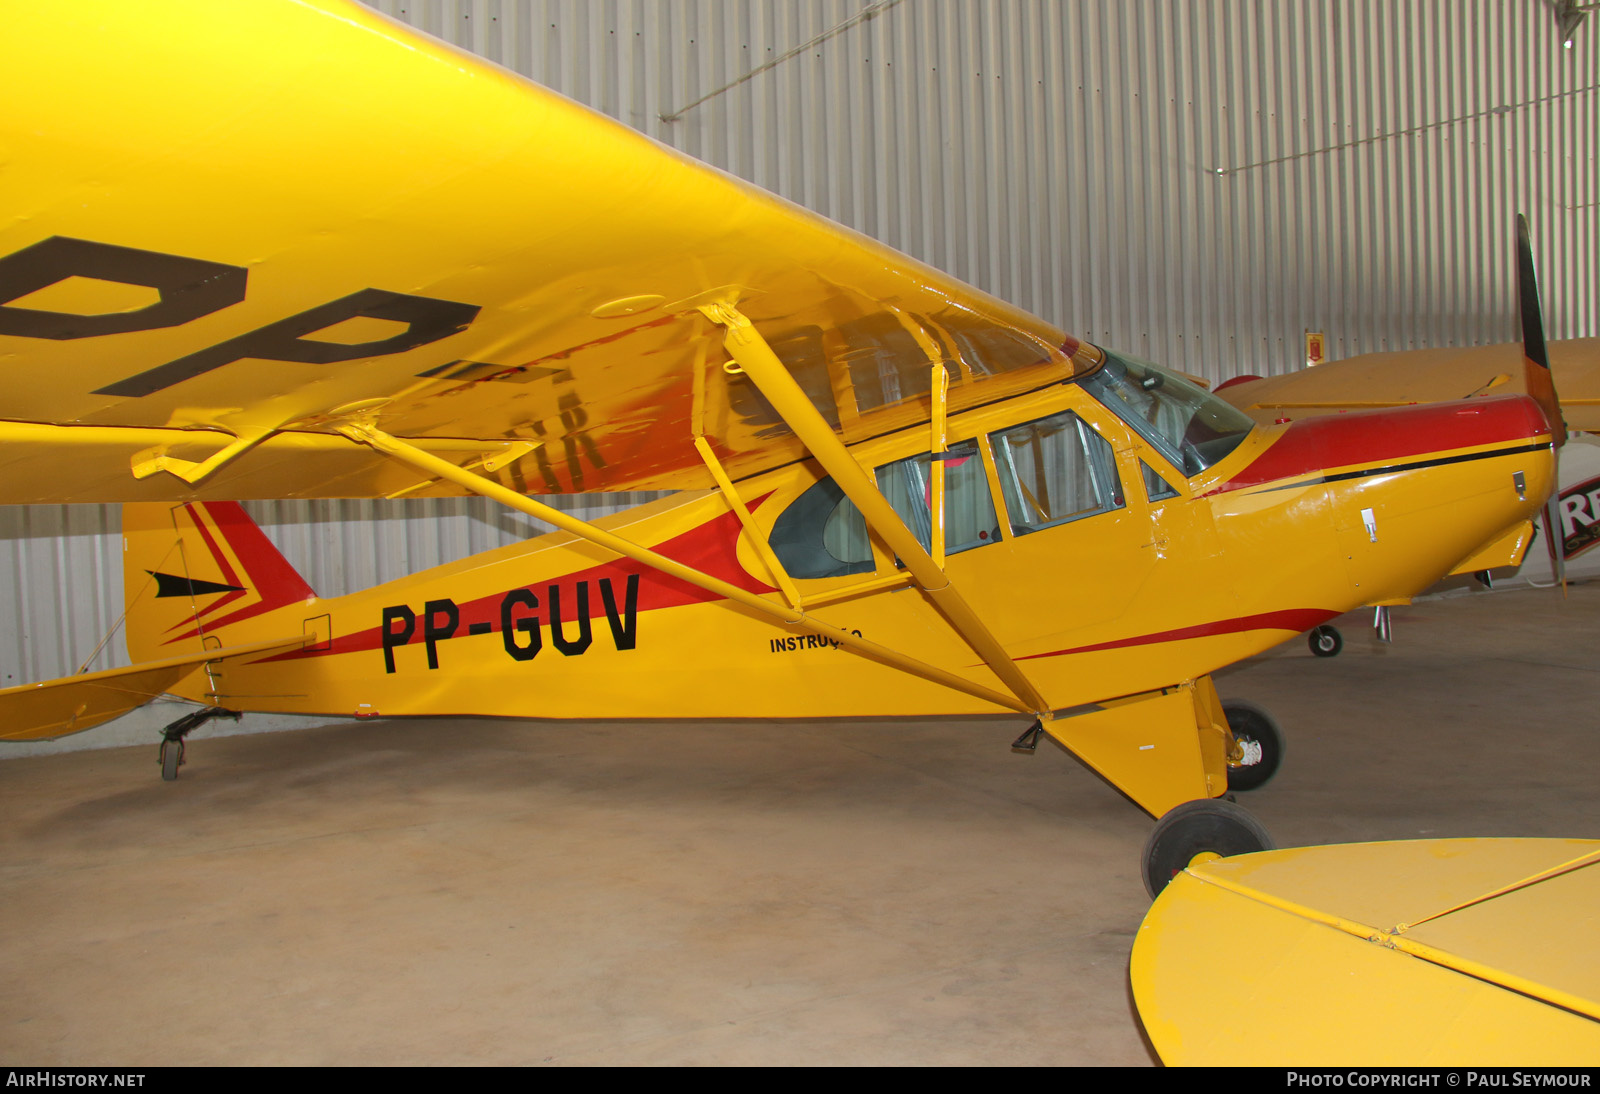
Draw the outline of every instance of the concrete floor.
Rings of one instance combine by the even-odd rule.
[[[619,726],[419,719],[195,741],[180,781],[161,783],[153,745],[0,763],[0,1060],[8,1064],[1151,1064],[1127,986],[1127,951],[1147,903],[1137,872],[1149,819],[1055,748],[1028,758],[1008,751],[1017,721]],[[1218,677],[1223,696],[1250,697],[1276,711],[1290,737],[1285,768],[1273,784],[1242,799],[1284,845],[1442,835],[1600,837],[1593,795],[1600,782],[1600,582],[1557,594],[1524,591],[1428,602],[1396,613],[1396,645],[1376,647],[1362,617],[1344,619],[1345,653],[1313,660],[1300,639]]]

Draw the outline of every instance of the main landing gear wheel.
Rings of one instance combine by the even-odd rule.
[[[1148,893],[1153,900],[1176,875],[1201,855],[1210,854],[1223,857],[1275,849],[1271,837],[1255,817],[1238,805],[1219,799],[1205,799],[1182,803],[1160,818],[1145,844],[1143,860],[1143,878]]]
[[[1275,775],[1281,763],[1285,749],[1284,737],[1278,724],[1266,710],[1255,704],[1242,700],[1229,700],[1222,703],[1229,727],[1243,754],[1237,762],[1230,758],[1227,770],[1229,789],[1233,791],[1249,791],[1264,785]]]
[[[1343,643],[1341,634],[1338,629],[1330,625],[1321,625],[1308,632],[1308,644],[1311,651],[1316,657],[1333,657],[1340,653]]]

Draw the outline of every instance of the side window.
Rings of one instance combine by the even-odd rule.
[[[1124,502],[1111,445],[1075,414],[1069,411],[990,435],[1013,534],[1020,535],[1122,507]]]
[[[908,528],[926,550],[931,550],[931,520],[928,503],[931,487],[929,454],[921,454],[876,468],[876,482],[879,490],[900,516]]]
[[[945,535],[947,556],[995,542],[998,538],[998,521],[979,449],[975,439],[954,443],[942,457],[945,469]],[[921,454],[876,468],[878,488],[899,514],[924,548],[931,551],[931,455]]]
[[[1148,500],[1152,502],[1165,500],[1180,496],[1178,490],[1147,463],[1141,459],[1140,464]]]
[[[797,579],[824,578],[871,572],[876,568],[864,518],[830,477],[817,482],[800,495],[775,521],[769,543],[778,559],[790,576]]]

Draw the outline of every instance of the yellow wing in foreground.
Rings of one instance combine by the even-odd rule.
[[[133,710],[166,691],[199,666],[304,645],[304,635],[238,645],[41,682],[0,689],[0,740],[18,741],[54,738],[86,730]]]
[[[1156,1050],[1167,1064],[1310,1066],[1589,1065],[1600,1061],[1600,863],[1600,841],[1540,839],[1453,839],[1298,848],[1218,860],[1188,867],[1161,893],[1141,926],[1131,960],[1131,979],[1141,1018]]]
[[[735,478],[801,457],[804,449],[731,363],[703,306],[732,303],[755,324],[827,419],[849,441],[924,418],[934,367],[948,373],[951,410],[1070,376],[1080,345],[1058,329],[870,240],[679,154],[534,84],[348,2],[86,0],[78,4],[12,5],[0,46],[0,352],[0,503],[461,493],[446,481],[427,484],[335,431],[354,418],[493,474],[520,492],[712,487],[692,440],[703,432]]]
[[[1353,410],[1455,400],[1479,396],[1526,392],[1523,351],[1518,343],[1489,346],[1387,352],[1361,355],[1282,375],[1228,385],[1218,392],[1222,398],[1264,423]],[[1547,342],[1554,384],[1570,429],[1600,432],[1600,337]]]

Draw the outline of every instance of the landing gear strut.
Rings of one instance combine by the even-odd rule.
[[[1274,843],[1266,830],[1252,814],[1235,804],[1221,799],[1204,799],[1182,803],[1161,817],[1146,842],[1143,857],[1143,878],[1148,893],[1154,899],[1179,872],[1201,857],[1224,857],[1274,849]]]
[[[225,717],[237,721],[242,713],[218,707],[210,707],[191,712],[171,723],[162,730],[163,738],[160,747],[159,757],[163,781],[174,781],[177,777],[179,767],[183,765],[186,747],[184,739],[188,733],[211,719]]]

